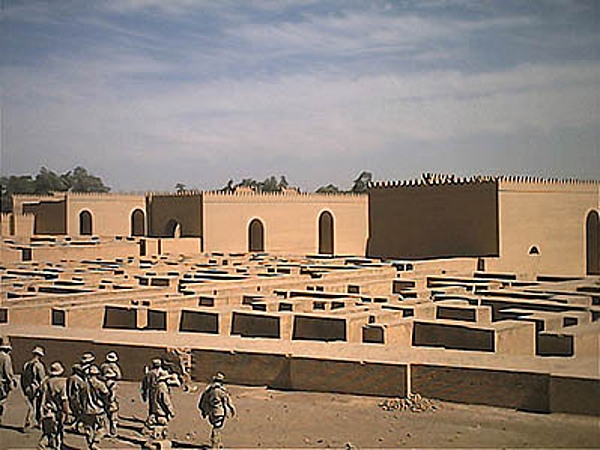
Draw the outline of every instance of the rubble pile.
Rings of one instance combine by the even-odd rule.
[[[399,398],[387,399],[381,402],[378,406],[385,411],[408,411],[418,413],[418,412],[433,411],[437,410],[438,406],[431,400],[423,397],[417,393],[416,394],[410,393],[404,398]]]

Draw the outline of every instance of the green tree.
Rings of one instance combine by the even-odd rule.
[[[275,192],[279,192],[282,190],[281,189],[278,182],[276,177],[275,176],[271,176],[267,178],[264,181],[259,184],[259,191],[264,192],[272,193]]]
[[[350,192],[355,193],[366,193],[368,190],[368,186],[372,179],[372,173],[367,171],[362,171],[358,177],[354,182],[353,186]]]
[[[329,185],[319,187],[316,191],[316,193],[341,193],[344,191],[342,191],[335,185],[331,183],[327,184]]]
[[[235,189],[234,183],[233,179],[229,179],[226,185],[227,186],[225,186],[219,190],[219,192],[230,193],[232,193]]]
[[[12,194],[34,194],[36,190],[33,178],[29,175],[15,176],[14,175],[9,177],[0,177],[1,191],[1,211],[6,212],[12,210]]]
[[[258,190],[259,186],[259,183],[255,180],[251,178],[244,178],[246,179],[241,179],[243,180],[234,187],[249,187],[253,189],[254,190]]]
[[[280,192],[289,187],[289,183],[284,175],[280,176],[279,182],[275,176],[271,175],[262,181],[258,181],[252,178],[245,178],[235,185],[232,179],[228,181],[226,186],[220,189],[220,192],[233,192],[238,187],[243,187],[250,188],[256,192]]]
[[[67,190],[68,186],[63,178],[54,172],[50,170],[43,166],[38,173],[35,178],[35,193],[41,195],[47,195],[53,192],[62,192]]]
[[[176,192],[178,193],[182,193],[186,191],[186,185],[182,183],[176,183],[175,188]]]
[[[100,177],[95,176],[87,172],[85,168],[79,166],[74,169],[62,175],[61,178],[68,187],[68,190],[74,192],[109,192],[110,188],[104,184]]]
[[[287,180],[285,175],[281,175],[280,178],[279,185],[278,185],[280,190],[283,190],[289,187],[289,184]]]

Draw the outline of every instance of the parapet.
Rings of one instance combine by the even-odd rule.
[[[498,176],[486,175],[477,175],[462,177],[452,174],[446,174],[424,173],[420,178],[405,180],[396,180],[376,181],[369,184],[369,189],[386,189],[404,187],[449,185],[479,185],[489,183],[497,183],[500,185],[532,185],[555,186],[581,186],[600,187],[600,180],[583,180],[572,178],[565,179],[557,178],[546,178],[533,176],[513,175],[502,175]]]

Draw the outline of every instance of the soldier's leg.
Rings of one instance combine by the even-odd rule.
[[[64,423],[61,416],[57,424],[57,433],[58,449],[62,449],[63,444],[64,440]]]
[[[92,448],[96,448],[100,442],[104,435],[104,415],[95,415],[94,418],[93,429],[92,444]]]
[[[43,418],[40,424],[40,425],[42,432],[38,446],[38,447],[43,449],[47,448],[50,444],[49,433],[49,431],[47,423],[47,418]]]
[[[58,423],[55,417],[53,417],[48,419],[47,426],[46,430],[48,439],[48,448],[55,450],[60,450],[60,443],[58,435],[58,429],[59,431]]]
[[[35,395],[34,406],[34,414],[35,420],[38,426],[40,425],[41,421],[42,397],[41,392],[38,392],[36,396]]]
[[[36,398],[26,394],[27,411],[25,420],[24,429],[27,430],[33,426],[34,421],[36,414],[35,408],[35,404]]]
[[[1,398],[0,396],[0,424],[2,423],[4,411],[5,409],[5,405],[7,397],[6,396],[2,396]]]
[[[84,436],[85,434],[86,443],[89,449],[93,448],[94,444],[95,436],[95,431],[94,416],[86,415],[81,416],[81,421],[83,428]]]
[[[225,421],[220,420],[213,424],[212,423],[211,440],[211,448],[223,448],[222,437],[222,429]]]
[[[217,446],[217,442],[216,429],[213,425],[211,429],[210,442],[210,447],[212,448],[216,448]]]
[[[109,413],[108,414],[108,421],[109,435],[112,436],[116,436],[117,432],[117,425],[116,421],[117,413],[115,412],[111,412]]]

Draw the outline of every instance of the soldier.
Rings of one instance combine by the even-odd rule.
[[[42,347],[37,346],[32,350],[33,358],[24,364],[20,380],[22,389],[27,401],[28,409],[24,427],[25,431],[29,430],[35,426],[40,426],[41,400],[41,387],[46,375],[46,369],[41,359],[45,353]]]
[[[141,396],[143,401],[148,403],[148,412],[147,423],[149,423],[150,418],[152,414],[152,402],[151,400],[154,396],[154,392],[156,388],[157,384],[157,378],[162,374],[167,372],[162,368],[162,359],[154,359],[151,363],[151,368],[149,369],[146,368],[146,372],[142,380],[141,389]]]
[[[87,375],[91,367],[93,366],[97,367],[94,363],[96,358],[94,354],[90,352],[87,352],[82,355],[81,360],[81,365],[83,372]]]
[[[155,387],[152,391],[152,395],[149,399],[149,409],[150,413],[147,425],[151,432],[154,439],[166,439],[168,432],[168,425],[170,421],[175,415],[169,386],[179,386],[178,377],[174,374],[170,374],[166,371],[161,369],[156,378],[156,383]]]
[[[231,401],[229,393],[224,387],[225,375],[219,372],[213,378],[212,384],[208,385],[201,395],[199,400],[198,407],[200,409],[203,419],[207,417],[212,427],[211,436],[211,448],[223,448],[221,433],[224,426],[225,420],[228,412],[235,417],[235,409]]]
[[[184,392],[192,392],[192,387],[190,386],[191,380],[191,376],[192,354],[190,348],[167,348],[167,361],[170,367],[170,372],[174,373],[178,376],[180,384],[181,384]]]
[[[86,400],[87,390],[87,382],[81,366],[79,363],[75,363],[72,367],[72,373],[67,382],[67,390],[70,408],[71,413],[73,417],[71,424],[73,425],[73,429],[78,432],[81,432],[82,418]]]
[[[119,407],[116,392],[116,383],[118,375],[116,372],[109,368],[102,374],[108,389],[107,403],[105,405],[105,410],[108,421],[109,429],[109,436],[116,437],[117,433],[117,414]]]
[[[1,424],[7,398],[11,390],[15,389],[17,386],[17,381],[13,369],[12,361],[10,353],[12,348],[7,337],[0,337],[0,422]]]
[[[105,383],[99,378],[100,372],[98,367],[94,365],[90,365],[86,377],[86,392],[82,418],[83,426],[87,444],[90,450],[98,448],[97,446],[101,440],[104,429],[104,418],[106,407],[108,403],[109,392]]]
[[[66,379],[62,376],[64,372],[64,368],[60,362],[55,362],[50,365],[49,375],[42,384],[41,391],[41,409],[42,435],[40,441],[40,447],[44,448],[44,440],[50,450],[60,450],[62,447],[64,432],[63,425],[69,411],[68,404],[68,398],[66,388]]]
[[[115,380],[117,381],[122,379],[122,371],[120,366],[118,363],[119,359],[118,354],[114,351],[110,351],[106,356],[106,361],[100,365],[100,370],[103,375],[105,375],[106,371],[109,369],[115,372],[116,376]]]

